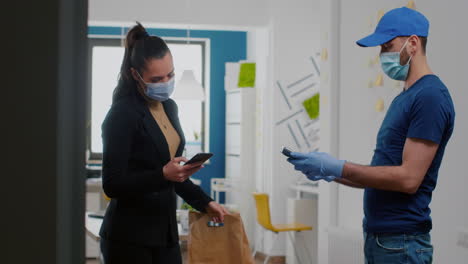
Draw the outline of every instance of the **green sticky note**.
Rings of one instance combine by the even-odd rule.
[[[238,87],[254,87],[255,85],[256,68],[256,64],[254,63],[241,63],[240,68],[238,83]]]
[[[315,119],[319,117],[319,113],[320,95],[321,94],[317,93],[315,95],[310,98],[306,100],[302,103],[309,116],[311,119]]]

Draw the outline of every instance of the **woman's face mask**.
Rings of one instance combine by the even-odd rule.
[[[149,97],[151,99],[163,102],[164,101],[168,100],[169,98],[172,94],[174,90],[174,85],[175,81],[173,76],[168,82],[160,83],[146,83],[138,72],[136,71],[141,81],[145,84],[146,88],[145,91],[145,95]]]
[[[380,60],[382,69],[386,75],[395,80],[405,81],[407,79],[409,70],[410,63],[412,56],[408,59],[408,62],[404,65],[400,65],[400,58],[402,50],[404,49],[408,42],[409,38],[407,40],[399,52],[385,52],[380,54]]]

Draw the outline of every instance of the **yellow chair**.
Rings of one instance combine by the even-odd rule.
[[[272,224],[271,221],[269,205],[269,198],[268,194],[264,193],[253,193],[254,198],[256,203],[257,217],[257,222],[265,229],[275,233],[276,235],[270,250],[274,248],[277,239],[280,232],[288,232],[290,238],[293,245],[295,251],[296,259],[300,258],[299,257],[296,246],[294,240],[291,235],[290,231],[298,232],[312,230],[312,227],[300,223],[278,224]],[[268,263],[268,259],[272,256],[268,255],[265,259],[264,264]],[[257,250],[255,248],[253,254],[255,256]],[[299,262],[300,263],[309,263],[311,262]]]

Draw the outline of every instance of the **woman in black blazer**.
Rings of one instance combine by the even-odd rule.
[[[161,38],[149,35],[141,24],[137,23],[126,35],[126,47],[118,84],[114,92],[112,105],[102,126],[103,148],[103,190],[111,199],[100,231],[101,241],[101,250],[106,264],[124,263],[129,264],[163,263],[174,264],[182,263],[178,239],[176,216],[176,193],[197,210],[212,214],[215,221],[222,221],[227,212],[223,207],[216,203],[188,178],[203,167],[202,163],[183,165],[178,164],[188,160],[181,156],[185,142],[179,121],[176,103],[169,98],[174,88],[174,68],[171,54],[166,44]]]

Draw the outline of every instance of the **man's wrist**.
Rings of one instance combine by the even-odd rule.
[[[343,176],[344,166],[346,162],[345,160],[336,160],[336,161],[332,169],[331,174],[331,175],[336,177],[337,178],[342,178]]]
[[[346,160],[345,163],[343,165],[341,178],[344,179],[348,179],[349,175],[348,174],[348,169],[347,171],[348,164],[347,166],[348,162]]]

